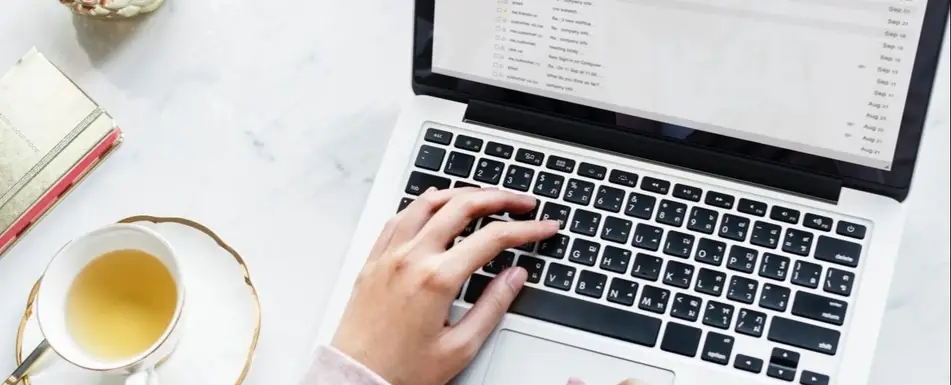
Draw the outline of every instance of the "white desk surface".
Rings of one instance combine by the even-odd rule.
[[[171,0],[153,16],[136,22],[96,23],[73,16],[54,0],[2,0],[0,6],[0,73],[34,45],[114,115],[127,132],[124,146],[0,261],[0,374],[12,370],[15,332],[29,289],[53,253],[72,236],[127,216],[141,213],[190,217],[216,229],[246,256],[263,301],[264,327],[255,362],[246,385],[293,384],[306,368],[319,321],[400,105],[411,96],[410,80],[412,1],[404,0],[257,2]],[[872,376],[873,385],[949,384],[949,279],[949,99],[948,43],[947,39],[909,205],[909,218]]]

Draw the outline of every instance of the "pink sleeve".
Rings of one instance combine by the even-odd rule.
[[[388,385],[390,384],[373,372],[345,354],[330,346],[321,346],[318,350],[314,363],[300,385]]]

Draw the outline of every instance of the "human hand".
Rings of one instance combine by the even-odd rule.
[[[448,246],[471,220],[500,212],[527,212],[535,207],[535,198],[494,189],[461,188],[448,190],[428,190],[388,222],[372,249],[367,261],[356,281],[348,306],[343,315],[332,345],[394,385],[412,384],[427,385],[445,384],[460,372],[473,358],[506,311],[525,282],[527,274],[523,268],[510,268],[498,275],[486,289],[478,301],[457,324],[449,326],[448,319],[451,304],[468,277],[505,249],[545,239],[555,234],[559,228],[557,221],[493,222],[447,250]]]

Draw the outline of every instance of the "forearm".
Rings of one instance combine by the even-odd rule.
[[[310,369],[300,385],[389,385],[386,381],[356,361],[332,347],[322,345],[318,350],[313,365]]]

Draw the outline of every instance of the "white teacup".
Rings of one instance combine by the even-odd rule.
[[[126,375],[126,385],[156,385],[159,381],[154,368],[172,354],[181,336],[180,321],[183,315],[185,290],[176,254],[170,243],[153,230],[135,224],[116,224],[93,231],[70,242],[59,251],[45,271],[37,297],[36,307],[38,323],[46,340],[23,364],[14,376],[22,377],[47,347],[70,364],[89,370],[112,374]],[[153,310],[162,317],[145,317]],[[124,322],[130,320],[153,320],[158,322]],[[159,273],[159,264],[169,274]],[[117,338],[123,334],[136,338]],[[86,286],[76,282],[90,282]]]

